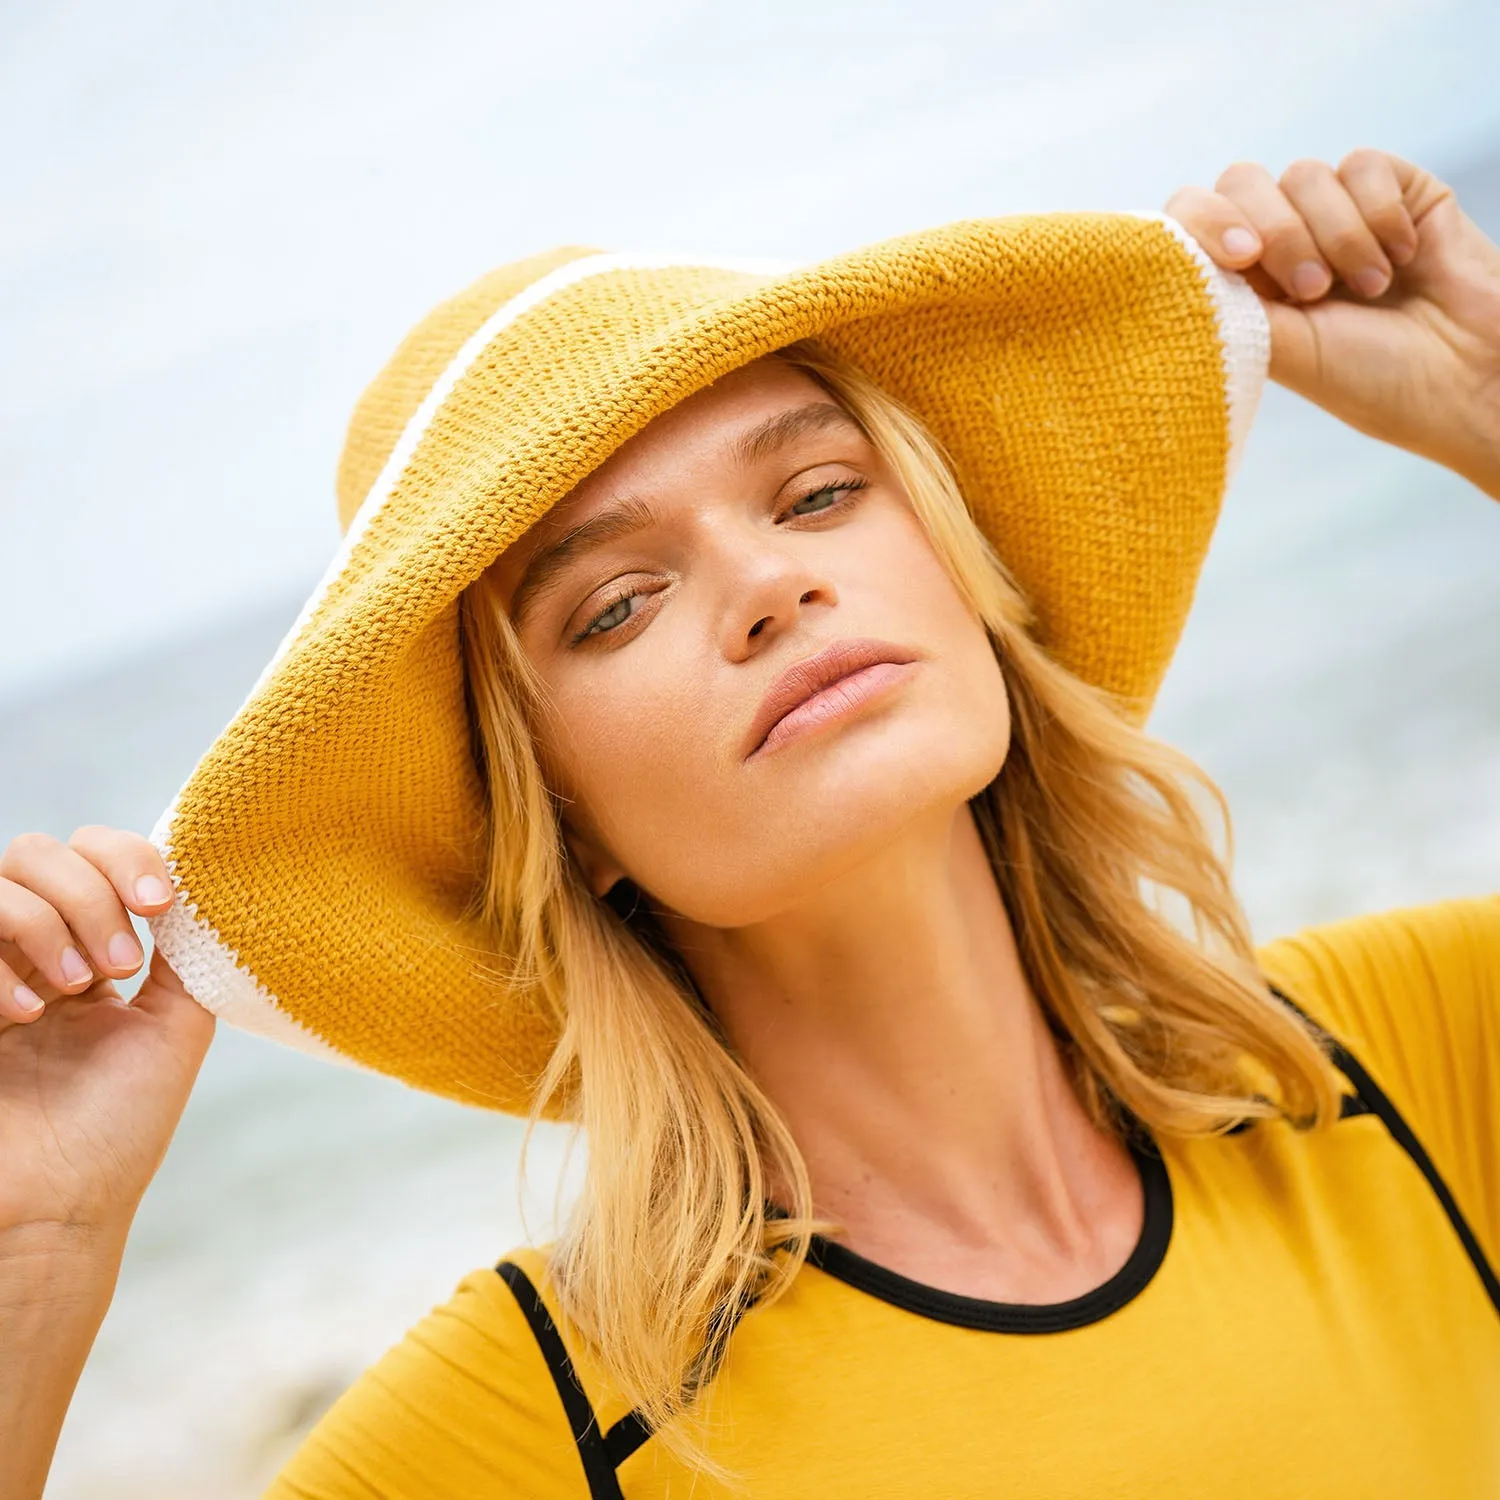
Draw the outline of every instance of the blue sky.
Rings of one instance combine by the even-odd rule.
[[[314,0],[236,8],[160,0],[33,4],[0,15],[0,552],[10,565],[0,599],[0,699],[146,649],[273,598],[293,603],[335,546],[332,471],[352,401],[417,315],[492,265],[556,242],[805,258],[958,216],[1063,208],[1157,208],[1181,182],[1210,182],[1229,161],[1248,156],[1279,170],[1298,155],[1335,160],[1354,145],[1381,145],[1440,169],[1500,146],[1500,8],[1490,0],[1367,0],[1363,3],[957,5],[769,1],[751,10],[659,0],[632,3],[353,5]]]

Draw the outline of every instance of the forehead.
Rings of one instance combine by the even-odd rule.
[[[730,373],[652,420],[559,502],[502,556],[499,567],[503,574],[523,569],[529,557],[622,493],[662,487],[700,471],[702,465],[722,462],[742,435],[779,412],[819,400],[834,404],[833,399],[810,375],[768,355]]]

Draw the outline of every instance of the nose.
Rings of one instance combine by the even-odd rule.
[[[800,623],[809,609],[836,605],[838,595],[832,580],[807,549],[786,538],[750,538],[739,532],[730,557],[725,559],[724,596],[720,612],[721,650],[728,661],[749,660]]]

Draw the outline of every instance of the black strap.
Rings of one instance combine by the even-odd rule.
[[[615,1438],[632,1418],[627,1417],[613,1427],[607,1439],[600,1430],[595,1413],[550,1314],[531,1280],[516,1262],[503,1259],[495,1269],[512,1291],[535,1337],[563,1404],[589,1487],[590,1500],[624,1500],[615,1470],[617,1464],[637,1448],[649,1433],[627,1448],[628,1437],[616,1443]],[[625,1450],[616,1456],[612,1448]]]
[[[627,1412],[601,1437],[597,1419],[561,1337],[533,1283],[515,1262],[503,1259],[496,1268],[517,1299],[532,1330],[562,1400],[589,1481],[591,1500],[623,1500],[615,1470],[638,1450],[653,1434],[653,1429],[637,1409]],[[728,1321],[730,1332],[753,1303],[754,1297],[742,1301]],[[713,1346],[722,1354],[726,1340],[718,1340]],[[712,1368],[707,1366],[701,1375],[712,1379]]]
[[[1344,1046],[1285,993],[1272,986],[1272,992],[1330,1042],[1330,1058],[1353,1086],[1364,1108],[1350,1108],[1347,1097],[1341,1117],[1368,1112],[1378,1116],[1395,1143],[1403,1149],[1425,1178],[1448,1218],[1496,1311],[1500,1314],[1500,1281],[1450,1190],[1425,1149],[1393,1103],[1360,1062]]]
[[[636,1452],[652,1435],[653,1430],[636,1410],[632,1410],[618,1420],[609,1430],[604,1441],[612,1463],[617,1467]]]

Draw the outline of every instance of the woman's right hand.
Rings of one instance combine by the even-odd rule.
[[[0,855],[0,1243],[22,1237],[29,1248],[97,1239],[122,1242],[141,1197],[165,1154],[213,1034],[214,1017],[191,999],[159,951],[133,1002],[124,1002],[113,983],[137,973],[144,958],[126,912],[152,917],[170,908],[173,890],[160,854],[141,835],[92,825],[78,830],[66,844],[38,833],[19,836]]]

